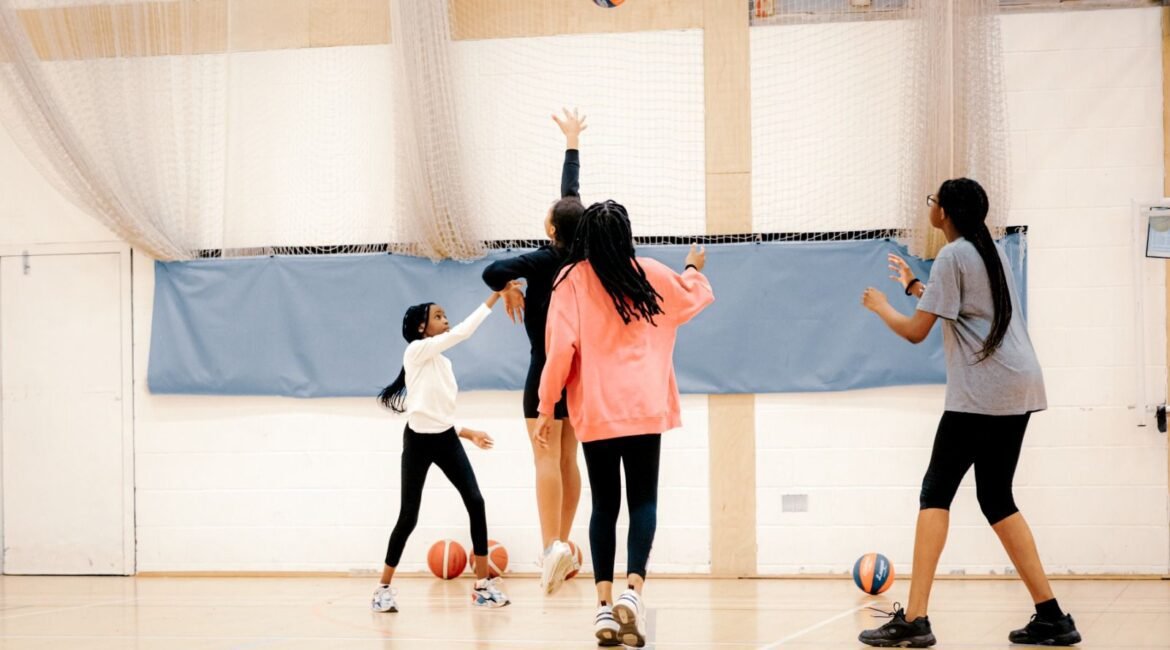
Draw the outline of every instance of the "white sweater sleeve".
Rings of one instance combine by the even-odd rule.
[[[420,362],[435,356],[449,349],[470,338],[491,313],[491,309],[482,303],[471,315],[445,333],[415,341],[408,345],[405,355],[405,361],[415,363]]]

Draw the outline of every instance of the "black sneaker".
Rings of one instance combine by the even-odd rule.
[[[1081,642],[1081,636],[1076,629],[1075,623],[1071,615],[1067,614],[1061,618],[1053,621],[1040,618],[1034,614],[1029,623],[1022,629],[1012,631],[1009,636],[1009,641],[1014,644],[1022,644],[1048,646],[1070,646]]]
[[[859,636],[859,641],[867,645],[875,647],[913,648],[926,648],[934,645],[936,640],[932,632],[928,617],[921,617],[911,622],[906,620],[904,612],[899,603],[895,603],[893,612],[879,612],[892,620],[878,628],[864,631]]]

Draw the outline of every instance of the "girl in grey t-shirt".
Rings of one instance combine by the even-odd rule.
[[[990,202],[979,183],[966,178],[944,181],[937,194],[928,197],[931,225],[943,231],[948,241],[935,260],[927,285],[914,277],[905,261],[891,253],[889,267],[906,292],[921,299],[913,317],[897,312],[878,289],[867,288],[862,299],[864,306],[877,314],[894,332],[915,344],[924,340],[938,319],[942,318],[947,372],[946,406],[934,442],[931,460],[922,483],[909,604],[905,611],[896,607],[889,623],[860,635],[861,642],[878,647],[927,647],[935,643],[927,613],[930,590],[949,527],[949,508],[964,475],[974,465],[979,504],[1033,598],[1037,613],[1024,628],[1009,633],[1011,643],[1068,646],[1081,641],[1072,617],[1060,610],[1042,566],[1030,528],[1013,501],[1012,483],[1030,413],[1047,408],[1043,377],[1030,340],[1006,256],[994,242],[985,222]]]

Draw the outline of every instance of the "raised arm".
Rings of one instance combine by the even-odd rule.
[[[563,115],[559,117],[555,114],[551,116],[566,137],[566,152],[562,170],[561,187],[561,197],[579,196],[579,174],[580,170],[579,149],[579,135],[587,128],[585,116],[580,116],[576,108],[571,112],[566,108],[562,110]]]
[[[715,301],[712,287],[709,280],[702,272],[705,267],[705,249],[693,244],[686,258],[684,270],[680,273],[669,272],[665,286],[655,288],[666,298],[666,313],[680,325],[689,321]]]
[[[499,299],[499,292],[493,292],[489,298],[460,323],[450,328],[447,332],[415,341],[408,345],[405,356],[406,360],[417,363],[440,354],[449,349],[470,338],[491,313],[492,308]]]

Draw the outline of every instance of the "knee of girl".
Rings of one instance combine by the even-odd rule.
[[[478,491],[467,496],[465,500],[465,504],[469,511],[478,511],[482,512],[485,511],[485,501],[481,493]]]
[[[920,510],[935,509],[949,510],[952,502],[952,498],[947,498],[947,496],[931,490],[924,489],[920,494]]]
[[[579,472],[576,455],[572,456],[566,457],[561,457],[558,464],[559,471],[563,474],[575,473]]]
[[[619,516],[619,509],[598,508],[595,503],[591,517],[591,524],[597,524],[610,527],[616,526]]]
[[[562,462],[556,456],[550,455],[536,457],[535,465],[538,475],[543,476],[554,476],[559,477],[561,472]]]
[[[413,531],[417,524],[418,516],[418,511],[411,512],[401,512],[395,526],[394,531],[408,534]]]
[[[655,504],[644,504],[630,509],[630,520],[632,526],[636,524],[643,526],[653,527],[656,526],[657,512],[657,508]]]
[[[981,510],[990,525],[994,526],[1019,511],[1010,492],[1003,494],[990,494],[977,492],[977,496]]]

